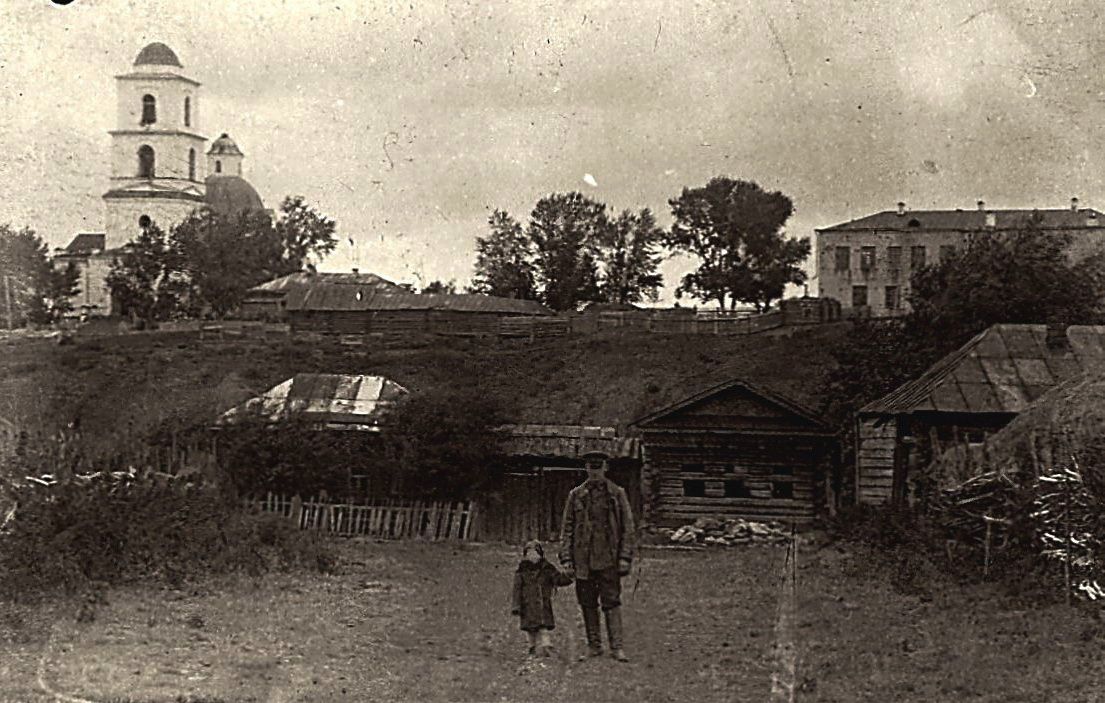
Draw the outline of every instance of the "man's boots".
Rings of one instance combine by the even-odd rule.
[[[615,607],[605,611],[605,615],[607,630],[612,657],[621,662],[628,662],[629,660],[624,651],[623,646],[623,626],[619,607]]]
[[[581,608],[582,612],[586,634],[588,650],[587,654],[579,658],[581,661],[591,657],[601,656],[603,654],[601,632],[601,626],[599,610],[596,608]]]

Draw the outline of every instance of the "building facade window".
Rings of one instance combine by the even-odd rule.
[[[683,494],[687,497],[705,497],[705,480],[683,480]]]
[[[923,268],[926,264],[926,247],[923,245],[912,246],[911,253],[911,269],[915,272]]]
[[[876,261],[875,246],[866,246],[861,248],[860,267],[861,271],[866,272],[870,272],[874,270]]]
[[[196,175],[195,171],[196,167],[196,152],[194,148],[188,150],[189,152],[188,166],[189,172],[189,180],[196,181]]]
[[[867,290],[867,286],[853,286],[852,305],[855,308],[864,307],[868,305]]]
[[[138,151],[138,176],[145,178],[153,178],[155,174],[155,153],[152,147],[148,145],[142,145]]]
[[[724,481],[724,496],[728,498],[746,498],[751,496],[751,495],[743,479],[731,479]]]
[[[156,99],[153,95],[147,94],[142,97],[142,116],[140,124],[145,125],[153,124],[157,122],[156,107]]]
[[[793,488],[794,484],[790,482],[776,481],[772,481],[772,499],[793,499],[794,495]]]
[[[956,247],[953,245],[940,245],[939,252],[940,261],[944,262],[954,257],[956,253]]]
[[[889,310],[898,310],[900,306],[900,294],[898,286],[886,286],[885,291],[885,307]]]
[[[889,246],[887,250],[887,266],[890,276],[896,280],[901,272],[902,247],[898,246]]]
[[[184,126],[191,126],[190,111],[190,97],[185,97],[184,102]]]
[[[837,246],[835,249],[835,272],[846,272],[850,270],[851,254],[851,249],[847,246]]]
[[[144,229],[150,226],[151,222],[151,218],[147,215],[144,214],[139,217],[138,223],[140,228]]]

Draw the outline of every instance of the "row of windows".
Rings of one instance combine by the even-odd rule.
[[[875,270],[877,266],[876,246],[862,246],[860,250],[859,268],[863,272],[870,272]],[[851,268],[852,251],[850,246],[836,246],[835,251],[835,272],[848,272]],[[886,269],[893,271],[899,271],[902,267],[902,246],[888,246],[886,250]],[[926,266],[927,249],[924,245],[911,246],[910,257],[910,266],[914,272]],[[940,245],[939,250],[940,260],[944,261],[954,255],[957,248],[953,245]]]
[[[723,482],[724,498],[751,498],[753,495],[743,479],[730,479]],[[706,497],[706,481],[697,479],[684,479],[682,483],[684,497]],[[771,498],[793,499],[794,495],[792,482],[774,481],[771,484]]]
[[[157,112],[156,99],[153,95],[147,94],[142,97],[142,115],[140,125],[144,126],[157,123]],[[185,126],[191,126],[190,113],[190,98],[185,96],[183,113]]]
[[[899,286],[886,286],[884,290],[884,307],[889,310],[898,310],[901,306],[901,291]],[[867,286],[858,285],[853,287],[852,294],[852,307],[856,308],[861,307],[865,307],[869,305],[869,290]]]
[[[144,145],[139,148],[137,153],[138,159],[138,177],[143,178],[155,178],[156,157],[154,149],[148,145]],[[196,150],[190,147],[188,155],[188,176],[189,180],[196,180]],[[216,168],[216,172],[221,172],[221,161],[217,160],[215,164]]]

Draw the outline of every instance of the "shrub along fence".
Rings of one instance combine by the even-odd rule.
[[[290,518],[299,529],[324,531],[347,536],[361,535],[386,539],[406,539],[417,538],[435,541],[450,540],[474,540],[479,537],[477,504],[472,501],[462,502],[413,500],[373,500],[363,503],[329,503],[325,496],[302,500],[299,496],[287,497],[269,493],[263,499],[252,502],[260,511],[275,513]]]

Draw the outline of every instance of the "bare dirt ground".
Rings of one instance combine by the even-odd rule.
[[[557,656],[535,661],[524,656],[524,636],[508,613],[511,578],[518,555],[503,546],[345,542],[340,572],[331,576],[284,575],[226,580],[180,591],[142,587],[112,589],[92,622],[77,622],[75,604],[0,609],[0,700],[121,702],[218,701],[769,701],[776,658],[772,652],[782,548],[754,547],[709,552],[645,551],[639,584],[635,572],[625,583],[625,614],[631,663],[620,664],[608,658],[584,663],[573,661],[582,647],[580,622],[572,588],[562,589],[555,600]],[[852,558],[831,549],[799,553],[796,641],[798,701],[1104,701],[1105,637],[1098,622],[1059,605],[1038,610],[1012,609],[990,589],[972,586],[904,595]]]

